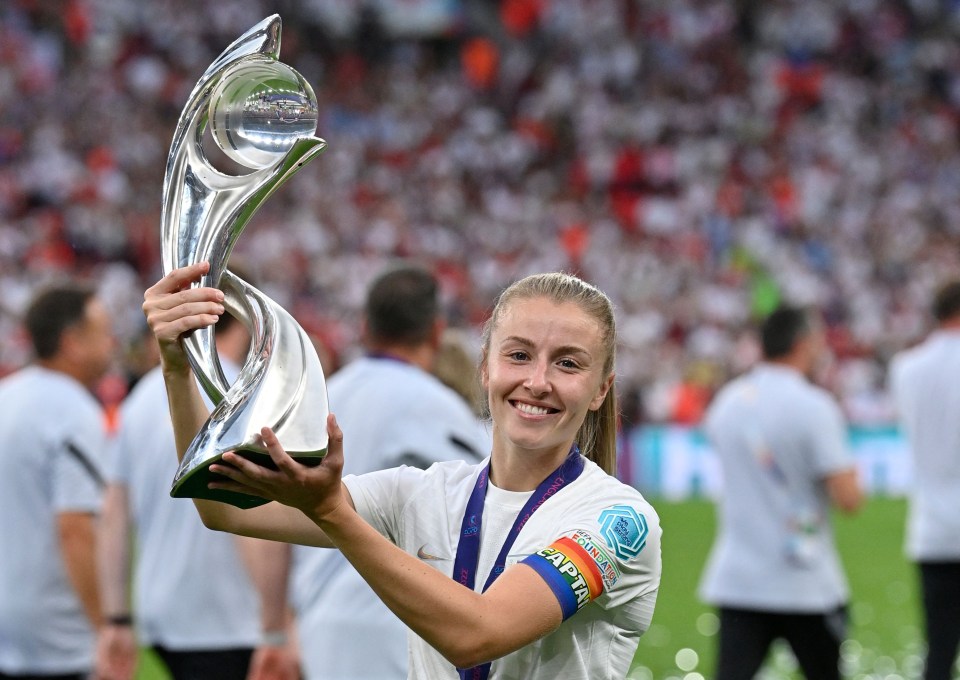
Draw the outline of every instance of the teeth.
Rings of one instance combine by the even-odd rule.
[[[517,402],[516,407],[522,412],[533,415],[545,415],[549,413],[549,409],[528,404]]]

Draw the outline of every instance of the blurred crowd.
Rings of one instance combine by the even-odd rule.
[[[497,293],[516,276],[558,268],[583,275],[609,293],[620,313],[619,384],[626,421],[696,423],[717,387],[757,359],[753,323],[782,300],[819,306],[827,320],[834,361],[821,372],[855,424],[883,424],[892,419],[884,377],[891,353],[918,340],[928,326],[927,303],[935,286],[960,266],[960,155],[957,148],[960,101],[960,3],[946,0],[462,0],[455,20],[427,34],[406,33],[381,21],[375,1],[6,0],[0,14],[0,375],[28,359],[16,318],[36,285],[68,271],[100,281],[130,354],[101,396],[113,400],[138,373],[142,291],[160,276],[160,196],[167,153],[180,111],[200,74],[233,39],[274,11],[283,17],[281,58],[311,82],[321,107],[318,132],[329,148],[263,205],[234,250],[268,295],[287,308],[315,336],[331,371],[358,352],[358,316],[365,286],[387,259],[408,256],[427,262],[440,276],[452,324],[474,338]]]

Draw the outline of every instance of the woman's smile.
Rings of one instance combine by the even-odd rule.
[[[559,409],[543,406],[517,400],[510,400],[511,405],[522,413],[527,415],[536,416],[543,416],[558,413]]]

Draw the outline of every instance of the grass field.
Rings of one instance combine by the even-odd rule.
[[[910,680],[920,677],[921,647],[915,576],[912,566],[905,561],[902,551],[905,505],[902,499],[871,498],[858,516],[833,518],[842,558],[850,581],[852,593],[850,635],[842,650],[847,678],[858,680]],[[696,586],[714,534],[714,507],[709,501],[668,502],[653,500],[664,528],[662,584],[652,626],[642,639],[629,680],[705,680],[711,678],[717,617],[696,598]],[[780,648],[773,653],[760,677],[764,680],[791,680],[802,677],[793,671],[792,656]],[[153,660],[147,657],[137,680],[160,680],[166,677]]]
[[[856,517],[835,516],[834,523],[839,548],[852,590],[850,639],[843,645],[843,660],[846,677],[865,680],[903,680],[921,677],[921,636],[914,567],[904,559],[902,548],[905,508],[903,499],[871,498]],[[653,500],[664,528],[662,583],[652,626],[641,640],[630,680],[701,680],[711,678],[717,620],[712,611],[697,599],[696,589],[705,558],[712,541],[715,524],[713,505],[707,501],[672,503]],[[802,678],[794,669],[792,656],[783,649],[774,650],[761,676],[765,680]]]

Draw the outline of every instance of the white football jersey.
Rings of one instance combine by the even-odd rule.
[[[542,504],[521,529],[507,557],[506,569],[522,561],[535,569],[553,589],[564,611],[565,620],[555,632],[492,663],[490,680],[556,678],[594,680],[625,678],[641,637],[651,622],[661,574],[659,518],[639,492],[610,476],[588,460],[581,475]],[[451,577],[465,507],[483,465],[452,462],[435,464],[426,471],[406,467],[344,478],[359,513],[395,544]],[[504,491],[489,485],[482,519],[476,590],[481,590],[515,517],[530,494]],[[455,667],[414,633],[410,634],[410,678],[437,680],[444,678],[459,679]]]

